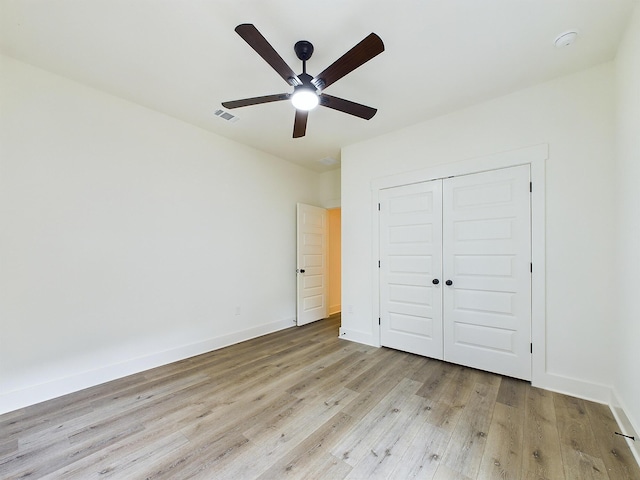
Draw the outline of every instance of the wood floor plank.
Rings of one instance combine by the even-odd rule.
[[[478,478],[497,479],[520,479],[522,470],[522,455],[523,433],[522,426],[524,422],[524,405],[520,408],[512,407],[496,401],[493,411],[493,415],[479,472]]]
[[[338,415],[342,407],[342,402],[347,403],[357,393],[344,389],[329,398],[320,396],[313,398],[300,399],[290,408],[283,410],[256,428],[251,428],[243,433],[254,447],[250,450],[246,449],[233,458],[232,462],[222,462],[216,466],[216,474],[231,478],[247,478],[269,469],[272,464],[280,459],[296,448],[309,437],[309,432],[318,430]]]
[[[188,440],[178,431],[165,436],[149,435],[139,438],[140,443],[139,448],[132,448],[131,444],[127,443],[116,448],[103,450],[42,477],[41,480],[53,480],[58,479],[75,480],[136,477],[136,475],[145,474],[149,468],[149,462],[162,457],[187,444]],[[117,454],[117,461],[112,460]]]
[[[68,438],[71,445],[78,445],[104,435],[108,435],[115,430],[119,430],[133,423],[141,423],[156,415],[155,410],[158,406],[173,401],[175,389],[182,391],[191,387],[197,386],[201,387],[205,386],[208,380],[206,376],[199,376],[196,378],[188,377],[164,386],[160,389],[154,389],[150,391],[144,391],[122,403],[116,402],[107,408],[100,410],[101,415],[90,415],[96,419],[82,428],[68,433]]]
[[[620,430],[609,407],[601,404],[585,401],[584,403],[590,422],[591,428],[597,441],[598,446],[600,453],[600,457],[603,461],[606,467],[609,477],[616,480],[640,480],[640,467],[635,461],[632,454],[629,450],[624,438],[613,433]]]
[[[562,447],[566,446],[568,449],[562,449],[563,453],[563,459],[565,463],[565,472],[567,472],[567,462],[570,457],[569,465],[574,465],[577,457],[579,457],[599,459],[600,451],[591,427],[588,415],[583,400],[573,397],[554,393],[553,396],[556,414],[556,420],[560,442]],[[567,457],[564,454],[570,450],[574,451],[578,454]]]
[[[331,453],[354,467],[372,448],[379,436],[383,435],[401,413],[407,407],[411,408],[406,399],[415,394],[420,385],[418,382],[403,378],[385,397],[381,399],[375,407],[371,409],[369,413],[359,421],[353,429],[345,435],[341,442],[332,449]]]
[[[412,442],[407,448],[400,461],[389,477],[395,479],[416,479],[429,480],[435,475],[445,451],[451,437],[451,432],[434,426],[426,421],[420,425],[420,427]]]
[[[592,456],[565,443],[561,443],[561,450],[563,458],[563,462],[566,478],[570,479],[591,480],[611,480],[606,470],[604,463],[600,458]]]
[[[39,478],[103,449],[142,430],[144,427],[138,423],[134,423],[112,430],[107,433],[74,446],[66,439],[33,450],[29,450],[4,460],[0,461],[0,471],[9,478]]]
[[[199,422],[189,424],[180,430],[190,441],[197,442],[212,436],[235,433],[241,433],[248,429],[262,418],[267,418],[282,409],[297,403],[300,399],[285,392],[272,391],[250,398],[239,400],[230,404],[223,403],[214,405],[206,416],[202,417]]]
[[[349,474],[352,467],[351,466],[329,454],[324,454],[323,456],[315,460],[315,462],[307,464],[308,468],[304,471],[299,472],[301,476],[297,476],[296,478],[308,480],[328,480],[343,479]],[[282,477],[269,477],[272,478],[284,478]]]
[[[523,465],[525,479],[563,480],[565,478],[556,419],[555,407],[552,393],[535,387],[529,387],[526,392],[525,405],[525,414],[523,448]]]
[[[524,410],[526,398],[526,390],[529,383],[522,380],[506,377],[502,377],[496,401],[508,406]]]
[[[432,409],[430,417],[428,421],[435,426],[453,431],[456,427],[459,419],[462,414],[471,395],[475,384],[475,378],[472,371],[463,367],[455,366],[453,369],[453,373],[443,385],[442,391],[438,391],[437,401],[432,404]]]
[[[106,472],[110,475],[122,476],[125,470],[129,469],[134,465],[148,465],[142,460],[148,458],[144,452],[148,450],[148,445],[159,443],[157,448],[165,454],[187,442],[187,440],[179,431],[182,426],[193,422],[202,417],[205,408],[201,403],[181,405],[177,402],[169,408],[163,409],[160,417],[156,418],[152,415],[145,419],[141,417],[144,428],[135,434],[122,439],[64,467],[51,475],[51,478],[76,478],[81,479],[95,476],[97,472]],[[153,454],[152,460],[162,456]]]
[[[308,435],[309,431],[314,431],[340,411],[356,397],[357,393],[347,389],[343,389],[328,397],[320,394],[315,397],[306,397],[257,427],[253,427],[242,433],[257,444],[270,445],[273,450],[282,444],[288,442],[294,445],[302,441]]]
[[[203,475],[207,478],[215,478],[216,464],[226,458],[237,452],[248,444],[249,440],[239,434],[232,434],[204,439],[196,444],[190,442],[183,447],[173,451],[170,456],[171,460],[162,463],[158,469],[152,469],[150,473],[146,473],[146,479],[153,480],[183,478],[191,478]]]
[[[336,475],[334,478],[344,478],[344,474],[351,470],[351,466],[331,455],[329,451],[338,440],[353,424],[353,420],[349,415],[339,412],[322,424],[322,426],[315,430],[285,455],[261,472],[259,478],[264,480],[286,478],[333,478],[329,476],[323,477],[325,473]],[[326,472],[321,468],[329,468]],[[339,477],[339,472],[343,473]]]
[[[453,471],[472,478],[476,478],[482,459],[488,433],[492,418],[493,409],[497,395],[497,388],[483,383],[476,383],[467,404],[464,409],[463,416],[458,422],[445,452],[442,462]]]
[[[325,390],[337,384],[341,385],[347,383],[350,379],[352,374],[362,369],[367,361],[366,354],[356,351],[328,365],[324,364],[318,366],[307,374],[305,378],[291,387],[287,390],[290,394],[301,397],[320,390]]]
[[[181,415],[186,410],[176,403],[171,403],[171,395],[163,398],[155,399],[152,404],[146,404],[135,410],[120,410],[104,409],[89,416],[85,415],[79,417],[78,422],[70,421],[57,427],[62,435],[57,432],[48,434],[36,441],[25,442],[21,449],[26,453],[55,451],[56,460],[49,463],[63,469],[68,464],[81,462],[84,457],[91,456],[97,452],[108,451],[112,446],[135,437],[137,433],[147,430],[144,423],[151,422],[157,427],[164,424],[164,419],[157,420],[155,410],[162,409],[166,417],[172,411],[178,410]],[[31,434],[27,439],[32,440]],[[40,476],[46,472],[39,472]],[[187,384],[182,382],[183,387]],[[82,429],[77,427],[83,425]]]
[[[18,443],[19,441],[17,437],[15,438],[7,439],[3,440],[0,444],[0,459],[14,454],[18,452]]]
[[[429,365],[430,368],[426,369],[426,376],[423,381],[423,385],[416,394],[426,398],[430,398],[435,400],[439,398],[442,393],[444,388],[450,383],[448,381],[455,375],[458,370],[455,365],[440,361],[432,361]]]
[[[77,404],[77,409],[72,408],[68,405],[61,405],[59,410],[53,409],[47,409],[41,414],[38,413],[39,409],[28,410],[22,418],[13,419],[0,428],[0,433],[2,441],[9,440],[13,438],[22,438],[31,433],[36,434],[41,431],[49,429],[52,425],[64,422],[79,415],[92,412],[95,409],[89,404],[83,404],[81,399]],[[66,402],[70,402],[67,398]]]
[[[434,480],[473,480],[473,479],[454,470],[443,464],[440,464],[433,479]]]
[[[398,416],[386,427],[385,431],[372,446],[362,459],[358,462],[347,476],[346,479],[375,478],[390,478],[391,473],[396,469],[409,446],[415,439],[425,421],[423,413],[428,405],[428,400],[416,395],[409,396]]]
[[[369,367],[345,385],[345,387],[358,392],[371,388],[384,379],[393,371],[399,368],[402,362],[402,355],[398,355],[396,351],[382,348],[372,353]]]
[[[468,480],[519,479],[527,480],[640,479],[636,463],[625,441],[611,432],[618,428],[607,407],[531,387],[529,383],[386,348],[377,348],[338,339],[340,315],[301,327],[294,327],[104,384],[0,416],[0,479],[36,478],[74,480],[97,478],[122,479],[317,479],[340,480],[349,478],[376,479]]]

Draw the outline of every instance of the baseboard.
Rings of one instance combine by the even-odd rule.
[[[611,386],[588,382],[570,377],[549,373],[537,374],[534,372],[532,383],[533,386],[595,402],[609,405],[611,397]]]
[[[638,432],[640,432],[640,425],[635,424],[627,415],[626,412],[629,411],[621,400],[616,390],[612,389],[611,394],[610,407],[615,418],[621,430],[620,433],[636,438],[633,440],[627,437],[627,442],[635,458],[636,462],[640,465],[640,437]]]
[[[295,325],[295,319],[286,319],[198,342],[177,347],[167,351],[157,352],[120,362],[93,369],[47,382],[32,385],[16,390],[0,393],[0,414],[6,413],[110,381],[215,350],[244,341],[291,327]]]
[[[341,304],[337,304],[337,305],[330,306],[328,307],[328,311],[329,315],[331,315],[342,312],[341,311]]]
[[[376,347],[380,346],[378,341],[374,339],[373,335],[369,333],[359,331],[340,328],[339,333],[339,338]]]

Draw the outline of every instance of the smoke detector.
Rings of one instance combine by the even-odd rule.
[[[554,44],[556,48],[563,48],[572,45],[576,40],[578,36],[578,32],[574,30],[575,31],[571,31],[565,32],[561,34],[555,39]]]

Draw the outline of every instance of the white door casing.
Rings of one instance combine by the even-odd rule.
[[[441,275],[442,229],[441,181],[437,180],[383,190],[380,194],[380,322],[382,345],[442,360],[443,348]]]
[[[443,183],[443,267],[445,284],[443,288],[444,343],[445,359],[451,362],[526,380],[531,380],[531,256],[529,166],[524,165],[497,170],[445,179]]]
[[[314,206],[298,203],[297,208],[297,315],[296,325],[301,326],[326,317],[327,313],[327,216],[326,209]]]

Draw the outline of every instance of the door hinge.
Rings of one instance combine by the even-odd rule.
[[[379,316],[379,325],[381,325],[381,319]]]
[[[534,352],[533,351],[533,347],[531,342],[530,344],[530,353]]]
[[[532,182],[530,182],[530,192],[532,192]]]
[[[381,209],[381,205],[382,204],[378,203],[378,211],[382,210]]]
[[[530,263],[530,272],[532,273],[533,270],[532,263]]]
[[[378,268],[381,268],[381,263],[379,259],[378,264]]]

